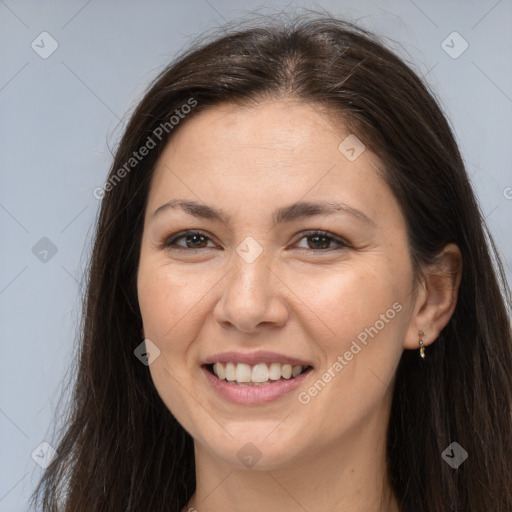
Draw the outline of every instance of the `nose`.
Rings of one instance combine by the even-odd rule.
[[[223,294],[215,306],[214,315],[216,321],[224,327],[238,330],[246,333],[258,331],[263,327],[279,327],[285,324],[289,313],[286,301],[286,295],[287,287],[276,273],[269,265],[263,253],[254,261],[249,263],[236,254],[233,265],[223,281]]]

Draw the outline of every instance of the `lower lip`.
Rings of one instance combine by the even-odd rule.
[[[219,395],[225,399],[236,404],[249,405],[256,405],[265,404],[274,401],[291,392],[301,385],[308,376],[312,373],[312,368],[296,377],[288,380],[271,381],[270,384],[260,386],[232,384],[224,380],[220,380],[205,367],[201,367],[208,381]]]

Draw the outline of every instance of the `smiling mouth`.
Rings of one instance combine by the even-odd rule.
[[[217,363],[203,365],[206,369],[220,380],[233,385],[244,386],[267,386],[282,381],[290,381],[303,374],[312,370],[313,366],[293,366],[289,364],[272,363],[268,365],[265,363],[259,363],[255,365],[251,365],[243,363],[235,363],[231,362],[225,363],[217,362]]]

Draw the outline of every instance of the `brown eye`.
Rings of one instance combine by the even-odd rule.
[[[342,240],[337,237],[333,236],[326,232],[318,230],[304,234],[300,240],[304,239],[308,240],[307,244],[307,248],[315,251],[316,252],[326,252],[337,249],[349,247],[349,244]],[[338,246],[333,248],[328,247],[334,242]]]
[[[171,250],[188,250],[205,249],[212,248],[205,245],[211,240],[207,235],[202,232],[198,231],[187,231],[170,238],[164,243],[164,247]],[[181,239],[185,239],[185,246],[175,243]]]
[[[167,250],[194,251],[204,249],[209,249],[214,247],[207,245],[211,238],[201,231],[186,231],[169,237],[161,246]],[[337,250],[350,247],[348,243],[341,239],[332,235],[327,232],[316,230],[304,234],[300,240],[304,239],[308,240],[306,249],[316,252],[328,252],[333,250]],[[184,245],[175,243],[181,239],[185,240]],[[330,247],[333,243],[337,245],[334,247]]]

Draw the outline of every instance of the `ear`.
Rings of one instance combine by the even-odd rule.
[[[421,329],[424,333],[423,340],[424,346],[428,346],[435,341],[452,316],[455,309],[462,275],[462,255],[457,245],[450,243],[445,246],[433,264],[424,268],[421,282],[417,285],[416,298],[405,340],[404,349],[419,349],[419,337],[418,333]]]

